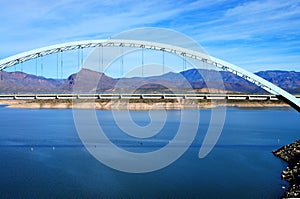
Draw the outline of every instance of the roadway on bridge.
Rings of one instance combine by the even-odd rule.
[[[265,100],[276,101],[280,99],[275,95],[271,95],[249,94],[114,94],[106,94],[108,93],[102,94],[75,94],[71,93],[69,94],[0,94],[0,100],[38,100],[61,99],[85,99],[89,100],[102,99],[147,99],[155,100],[168,99],[187,99],[193,100],[191,99],[198,100],[239,100],[262,101],[267,101]],[[300,96],[296,96],[299,100]]]

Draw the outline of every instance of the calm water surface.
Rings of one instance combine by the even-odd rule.
[[[1,198],[142,198],[255,198],[278,198],[285,192],[280,187],[288,185],[280,179],[280,172],[286,167],[286,163],[273,156],[271,151],[283,145],[290,143],[300,138],[300,114],[290,109],[285,108],[281,109],[253,110],[229,108],[227,112],[226,122],[222,133],[217,145],[208,156],[203,159],[198,158],[199,148],[208,127],[210,116],[210,110],[200,110],[201,118],[200,125],[195,141],[185,154],[173,164],[161,170],[144,174],[130,174],[117,171],[107,167],[94,159],[82,145],[75,128],[72,114],[72,110],[38,109],[8,109],[0,106],[0,188]],[[134,151],[141,148],[139,140],[133,140],[121,132],[112,119],[112,113],[108,111],[96,111],[103,128],[116,145]],[[177,130],[180,119],[180,111],[167,111],[167,122],[161,133],[148,140],[144,140],[143,150],[156,150],[160,147],[164,146],[168,139],[172,139]],[[141,125],[147,125],[150,121],[147,111],[132,111],[131,115],[136,122]]]

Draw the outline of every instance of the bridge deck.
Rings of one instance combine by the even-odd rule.
[[[274,101],[279,100],[277,95],[270,95],[248,94],[75,94],[69,93],[71,94],[0,94],[0,100],[40,100],[63,99],[90,99],[88,100],[95,99],[149,99],[153,100],[164,99],[178,99],[211,100],[241,100],[260,101],[264,101],[269,100]],[[297,96],[299,100],[300,95]]]

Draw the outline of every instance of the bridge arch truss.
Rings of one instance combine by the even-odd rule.
[[[88,40],[64,43],[54,45],[36,49],[5,58],[5,59],[0,60],[0,71],[15,65],[40,57],[60,52],[73,50],[86,48],[101,47],[127,47],[147,49],[162,51],[169,53],[178,55],[183,57],[190,58],[201,61],[208,64],[215,66],[220,69],[230,72],[254,84],[270,93],[271,93],[282,99],[289,104],[298,111],[300,112],[300,101],[293,95],[275,85],[260,77],[238,66],[217,58],[198,51],[167,44],[147,41],[135,40],[127,40],[109,39],[107,40]]]

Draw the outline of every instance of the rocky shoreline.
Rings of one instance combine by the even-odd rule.
[[[288,163],[288,167],[283,171],[281,175],[282,179],[286,180],[290,185],[283,197],[284,198],[299,198],[300,196],[300,140],[297,141],[291,144],[284,146],[272,152],[277,157],[282,159]]]
[[[212,108],[225,106],[229,107],[250,108],[256,108],[279,107],[288,107],[290,106],[281,101],[272,102],[270,101],[229,101],[225,103],[221,102],[214,103],[209,101],[194,101],[196,100],[188,101],[178,101],[174,99],[166,100],[126,100],[97,100],[93,101],[89,100],[74,101],[70,100],[57,99],[55,100],[0,100],[0,105],[4,105],[8,108],[28,108],[39,109],[43,108],[52,109],[58,109],[79,108],[88,109],[111,110],[140,110],[163,109],[169,110],[190,109],[208,109]]]

